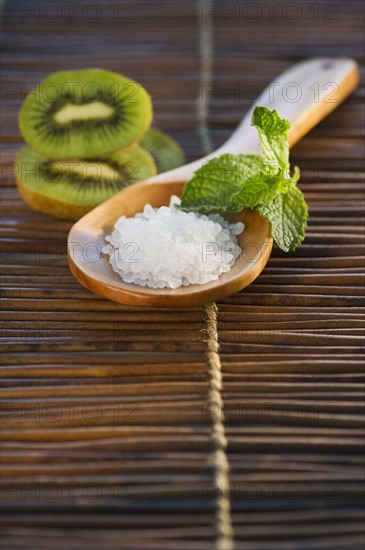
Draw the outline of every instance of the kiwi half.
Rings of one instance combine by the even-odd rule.
[[[76,71],[65,71],[54,73],[41,82],[37,88],[28,94],[19,114],[19,126],[26,141],[38,152],[46,157],[59,159],[80,157],[93,158],[103,154],[127,147],[140,140],[150,126],[152,118],[152,107],[149,95],[141,85],[121,75],[101,69],[88,69]]]
[[[175,140],[165,133],[155,128],[150,128],[140,142],[140,145],[149,152],[150,152],[154,159],[159,173],[175,168],[184,164],[185,160],[184,152]]]
[[[76,220],[123,188],[138,181],[143,180],[156,174],[157,170],[152,156],[138,145],[134,145],[129,148],[93,159],[73,159],[53,160],[44,158],[29,147],[22,148],[16,159],[15,166],[17,183],[21,196],[34,209],[63,218]]]

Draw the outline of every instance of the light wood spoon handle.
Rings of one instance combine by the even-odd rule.
[[[209,159],[225,153],[242,154],[261,154],[257,130],[251,126],[252,113],[256,105],[264,106],[277,111],[281,117],[289,119],[291,127],[288,133],[289,146],[294,146],[304,135],[333,110],[356,88],[359,80],[359,72],[357,62],[347,58],[314,58],[296,64],[276,78],[263,92],[244,117],[235,131],[227,141],[219,149],[196,161],[150,178],[145,182],[152,183],[159,183],[175,181],[186,181],[192,177],[193,173]]]

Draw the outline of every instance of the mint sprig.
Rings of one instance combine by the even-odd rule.
[[[246,208],[256,209],[271,222],[271,233],[277,245],[286,252],[293,250],[303,241],[308,215],[308,209],[303,195],[296,185],[300,176],[299,168],[295,166],[293,176],[290,176],[289,153],[287,134],[290,124],[286,119],[282,119],[275,110],[271,111],[264,107],[255,107],[252,118],[252,125],[257,128],[260,138],[260,144],[263,155],[239,155],[225,154],[210,161],[197,171],[191,179],[186,183],[180,206],[181,210],[206,212],[214,210],[238,212]]]

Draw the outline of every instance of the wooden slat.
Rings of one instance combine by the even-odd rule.
[[[285,255],[275,248],[265,271],[250,287],[218,304],[218,325],[223,378],[223,411],[208,399],[209,381],[206,354],[206,325],[203,308],[164,311],[121,306],[98,298],[79,286],[68,270],[65,241],[72,223],[31,211],[16,191],[13,160],[23,143],[17,123],[18,111],[27,91],[53,70],[98,66],[125,73],[145,85],[153,97],[156,125],[169,132],[183,145],[189,162],[203,155],[196,107],[202,84],[199,36],[204,14],[194,0],[177,3],[165,0],[122,3],[100,0],[98,20],[92,23],[93,9],[85,0],[74,3],[72,21],[65,3],[58,3],[58,16],[48,3],[15,0],[4,5],[1,131],[2,161],[0,179],[1,211],[1,407],[2,549],[28,549],[209,550],[214,549],[214,497],[227,498],[224,487],[213,487],[214,467],[209,461],[212,446],[210,421],[215,414],[224,419],[230,469],[230,493],[236,550],[358,550],[364,546],[362,501],[363,479],[364,368],[363,361],[365,256],[364,251],[363,154],[363,81],[356,92],[293,149],[292,160],[302,168],[301,187],[309,202],[310,217],[305,244],[294,253]],[[357,58],[363,68],[361,56],[363,4],[357,0],[339,3],[306,1],[290,3],[206,2],[202,7],[214,12],[214,92],[210,98],[208,126],[213,147],[218,147],[230,134],[259,91],[290,65],[309,56],[348,56]],[[239,97],[225,92],[238,87]]]

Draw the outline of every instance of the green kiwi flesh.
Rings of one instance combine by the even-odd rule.
[[[45,157],[61,159],[70,158],[92,158],[127,147],[140,140],[150,126],[152,119],[152,107],[149,95],[141,85],[119,74],[100,69],[87,69],[76,71],[63,71],[52,74],[41,82],[38,87],[27,95],[19,114],[19,125],[24,138],[32,148]]]
[[[47,159],[43,157],[29,147],[22,148],[16,159],[15,165],[17,184],[23,198],[30,206],[38,210],[67,219],[77,219],[97,205],[106,200],[125,187],[152,176],[158,173],[152,156],[138,145],[134,145],[129,148],[117,151],[108,156],[104,155],[93,159],[67,159],[57,160]]]
[[[141,140],[140,145],[145,149],[150,152],[154,159],[157,167],[158,173],[164,172],[182,165],[185,161],[184,152],[175,140],[165,133],[155,128],[150,128]]]

